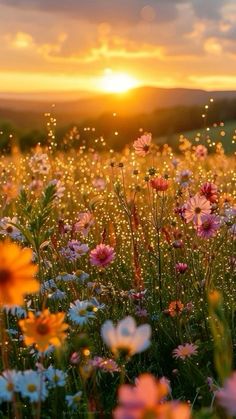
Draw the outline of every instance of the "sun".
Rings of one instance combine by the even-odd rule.
[[[115,72],[109,69],[107,69],[104,74],[104,75],[101,80],[100,86],[101,90],[106,92],[109,93],[124,93],[131,89],[136,87],[138,84],[137,80],[133,77],[127,73]]]

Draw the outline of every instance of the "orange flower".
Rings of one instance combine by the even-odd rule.
[[[180,300],[176,300],[178,301],[172,301],[169,305],[168,311],[170,316],[172,317],[176,317],[175,316],[180,314],[183,310],[184,306]]]
[[[32,263],[32,250],[28,248],[23,249],[14,243],[8,241],[0,242],[0,306],[6,305],[10,306],[17,305],[22,305],[24,302],[24,295],[30,293],[36,293],[39,289],[39,284],[33,276],[37,273],[37,266]]]
[[[24,341],[26,346],[30,346],[34,344],[38,350],[42,352],[48,349],[49,345],[61,346],[66,337],[65,331],[69,328],[68,324],[64,323],[65,313],[61,312],[55,314],[51,314],[48,309],[44,309],[37,317],[31,312],[28,313],[28,318],[19,321],[19,324],[22,330],[24,337]]]

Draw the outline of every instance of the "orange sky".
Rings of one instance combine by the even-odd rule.
[[[230,0],[108,0],[0,0],[0,48],[1,56],[0,79],[0,91],[9,92],[99,90],[110,90],[119,91],[119,87],[131,87],[143,85],[153,85],[165,87],[172,87],[176,86],[211,89],[236,89],[236,0]]]

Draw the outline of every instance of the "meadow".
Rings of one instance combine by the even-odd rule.
[[[235,242],[236,227],[235,186],[235,154],[226,154],[218,137],[211,144],[204,138],[192,142],[184,136],[180,138],[178,154],[166,144],[158,146],[149,133],[143,133],[120,153],[108,149],[103,138],[95,141],[93,147],[88,148],[82,143],[66,152],[59,151],[53,133],[49,131],[48,145],[40,145],[23,155],[15,146],[10,154],[2,155],[0,161],[0,308],[1,359],[0,394],[0,418],[94,418],[113,417],[119,419],[205,419],[230,418],[236,416],[235,327],[236,275]]]

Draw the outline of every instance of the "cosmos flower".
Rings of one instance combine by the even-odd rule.
[[[217,400],[220,405],[225,409],[228,414],[233,416],[236,415],[236,372],[234,371],[230,377],[226,380],[223,387],[218,391],[216,393]]]
[[[87,236],[91,227],[94,223],[94,215],[89,212],[85,213],[83,213],[79,214],[79,221],[75,224],[74,229],[75,227],[75,232],[80,232],[84,237],[88,237]]]
[[[94,357],[91,361],[90,359],[90,363],[93,367],[94,368],[102,370],[105,372],[109,372],[111,373],[120,371],[120,369],[117,363],[112,359],[108,359],[100,357]]]
[[[150,345],[151,329],[150,325],[146,324],[137,327],[134,319],[130,315],[119,322],[117,326],[114,326],[112,321],[109,320],[104,323],[101,330],[101,334],[104,342],[111,350],[116,356],[121,352],[128,356],[145,351]]]
[[[202,216],[201,220],[201,224],[197,226],[197,234],[198,236],[206,239],[210,238],[215,237],[220,227],[220,223],[219,219],[220,218],[215,215],[211,214],[207,215]]]
[[[65,313],[61,312],[54,314],[50,313],[48,309],[44,309],[40,314],[35,316],[32,312],[28,312],[28,318],[19,321],[19,324],[22,330],[23,334],[24,341],[26,346],[30,346],[34,344],[39,351],[42,352],[46,351],[51,344],[57,347],[62,345],[62,344],[66,338],[66,332],[65,332],[68,328],[68,324],[64,323]]]
[[[90,253],[90,261],[91,265],[100,267],[104,267],[108,265],[113,261],[115,257],[115,253],[113,248],[108,245],[102,243],[98,245],[97,245],[95,249],[93,249]]]
[[[211,203],[215,203],[218,199],[218,190],[217,186],[213,183],[209,182],[206,182],[201,186],[200,191],[200,195],[205,196],[205,198],[211,202]]]
[[[208,152],[207,148],[203,145],[200,144],[196,146],[195,152],[195,156],[199,159],[201,160],[205,159],[208,153]]]
[[[134,140],[133,146],[137,155],[143,157],[144,157],[149,153],[152,139],[152,135],[149,133],[143,135],[135,141]]]
[[[185,360],[185,359],[197,354],[198,353],[197,351],[198,347],[197,346],[193,344],[186,343],[182,345],[179,345],[177,348],[173,350],[173,357],[176,359],[181,358],[179,359]]]
[[[169,387],[166,380],[158,380],[150,374],[143,374],[136,379],[135,386],[127,385],[127,384],[120,386],[118,394],[118,400],[119,404],[114,413],[114,419],[138,419],[145,418],[166,419],[171,418],[186,419],[190,419],[191,415],[190,408],[187,404],[181,403],[177,401],[166,402],[165,399],[169,392]]]
[[[37,402],[40,400],[45,400],[48,394],[45,381],[42,373],[41,373],[37,371],[29,370],[25,370],[20,376],[17,382],[18,388],[23,398],[27,397],[28,399],[29,397],[30,402]]]
[[[83,301],[77,300],[75,302],[70,304],[70,308],[68,314],[69,317],[73,322],[77,324],[82,325],[86,324],[89,320],[95,318],[95,312],[94,307],[91,302],[87,300]]]
[[[60,251],[61,255],[65,257],[67,259],[71,261],[75,261],[76,260],[85,254],[89,251],[87,244],[83,244],[79,241],[75,240],[72,240],[68,242],[67,247],[62,248]]]
[[[152,179],[151,178],[150,183],[151,187],[155,190],[159,192],[163,192],[167,190],[169,186],[169,184],[168,180],[162,177],[156,177]]]
[[[178,262],[180,263],[176,263],[175,268],[177,273],[184,274],[188,268],[188,265],[186,263],[182,263]]]
[[[186,208],[184,213],[184,217],[187,223],[191,222],[192,220],[195,224],[196,225],[200,225],[202,222],[202,217],[205,215],[209,215],[211,212],[211,206],[209,201],[204,197],[197,194],[194,197],[190,198],[188,202],[186,204]]]
[[[32,263],[33,253],[31,249],[23,249],[14,243],[6,241],[0,243],[0,306],[5,305],[9,306],[22,305],[24,301],[24,296],[29,293],[34,293],[39,291],[39,284],[34,277],[37,271],[37,266]]]

